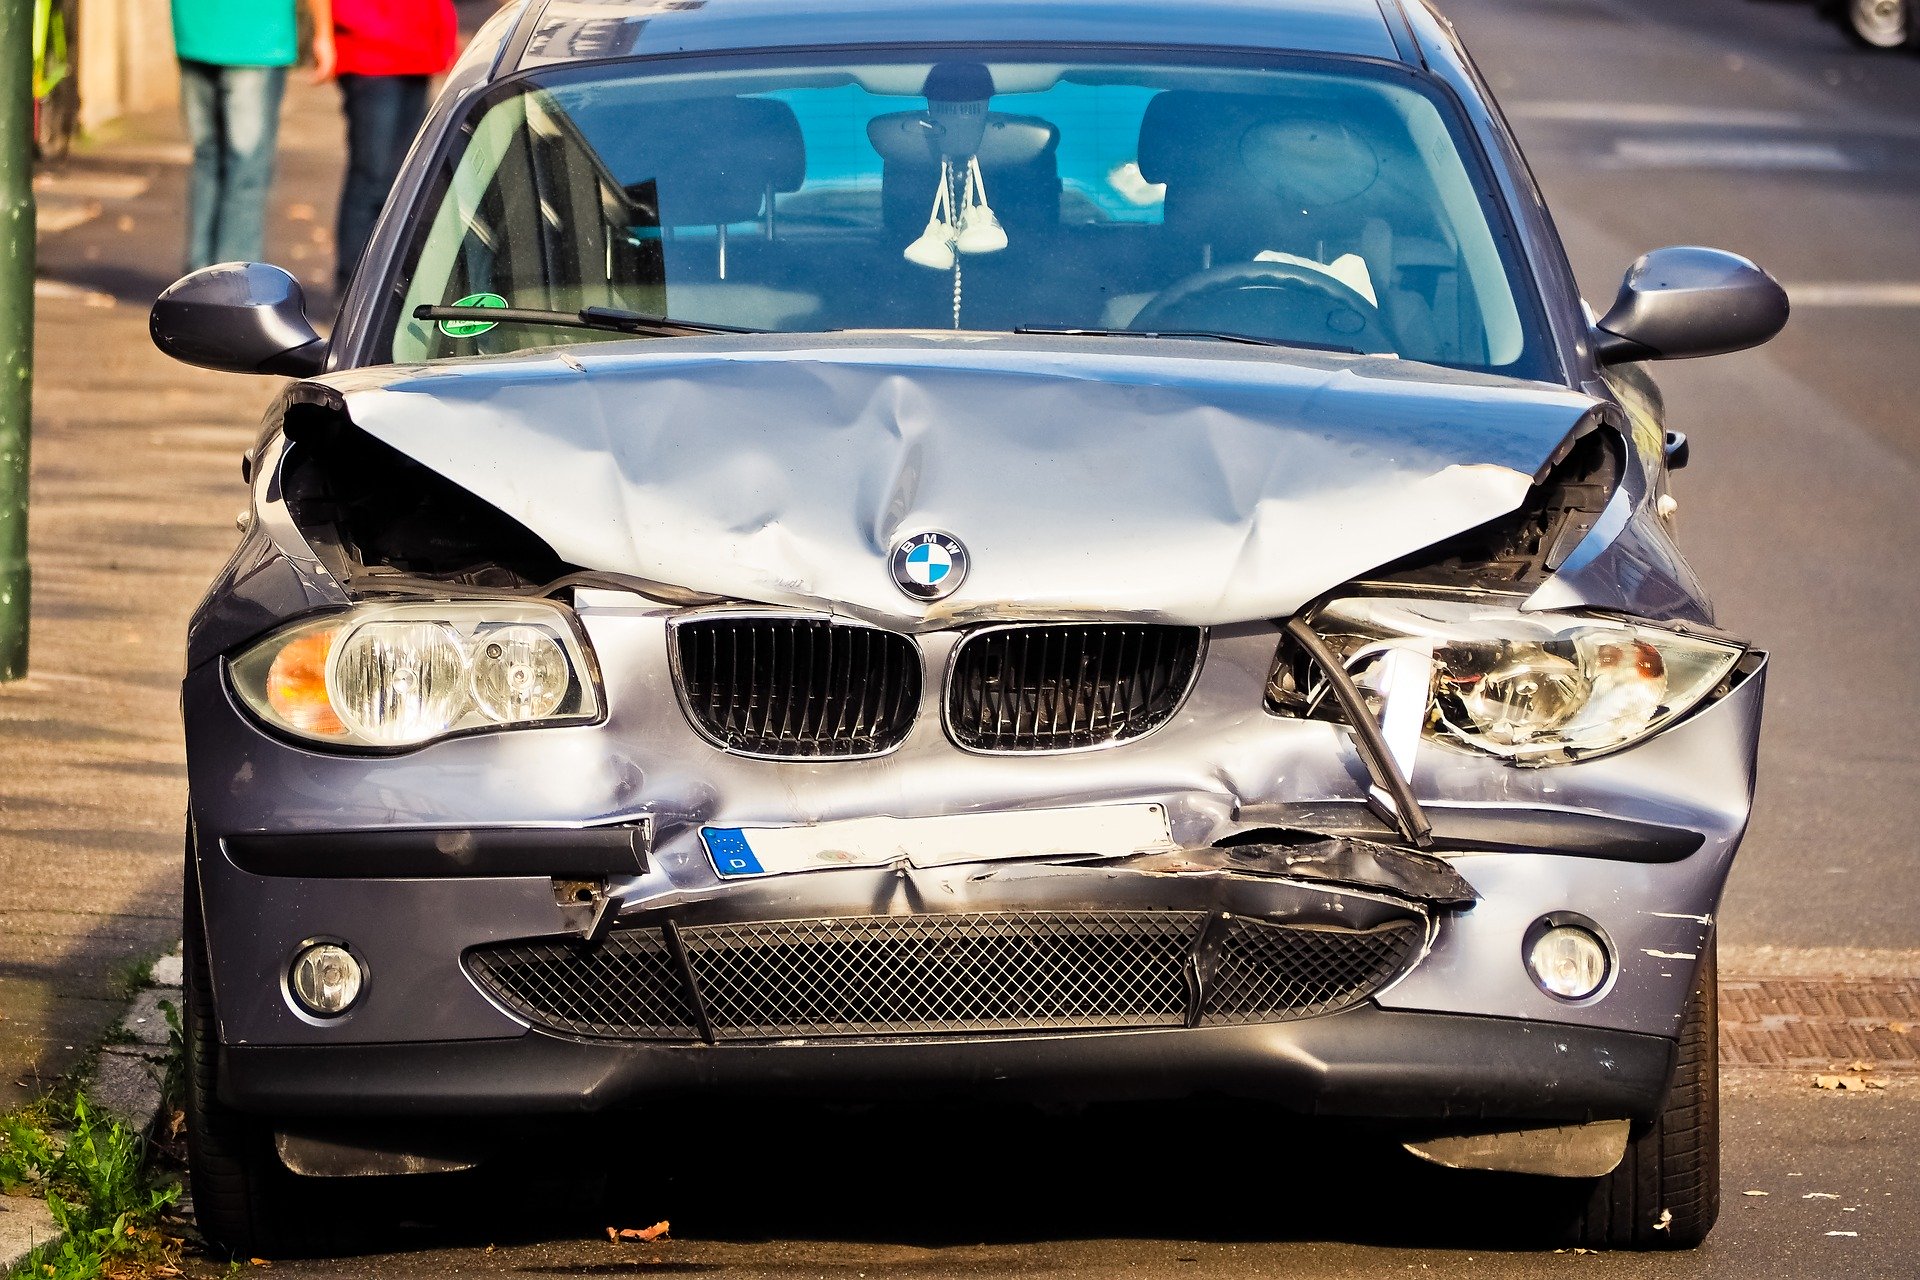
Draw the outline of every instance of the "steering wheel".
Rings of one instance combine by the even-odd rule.
[[[1148,302],[1127,327],[1138,330],[1221,329],[1248,330],[1204,319],[1210,308],[1219,309],[1234,294],[1311,290],[1322,295],[1333,308],[1324,315],[1325,338],[1299,334],[1301,341],[1326,343],[1370,353],[1391,353],[1397,349],[1380,309],[1352,287],[1328,273],[1293,262],[1256,260],[1229,264],[1197,272],[1173,283]],[[1248,336],[1270,336],[1256,328]]]

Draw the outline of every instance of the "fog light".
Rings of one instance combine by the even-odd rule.
[[[321,1017],[339,1016],[352,1007],[363,987],[364,973],[359,961],[343,946],[331,943],[321,943],[305,947],[295,957],[289,977],[289,988],[295,1000],[305,1011]]]
[[[1607,947],[1593,932],[1570,925],[1547,928],[1534,940],[1528,952],[1527,963],[1536,983],[1549,994],[1568,1000],[1583,1000],[1595,994],[1606,982],[1610,967]]]

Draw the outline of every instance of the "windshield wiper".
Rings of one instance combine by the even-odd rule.
[[[1365,353],[1354,347],[1294,340],[1285,341],[1232,332],[1207,330],[1140,330],[1113,328],[1099,328],[1020,326],[1011,331],[1020,335],[1085,337],[1124,337],[1206,339],[1249,345],[1288,347],[1342,354],[1361,355]]]
[[[685,336],[705,334],[761,333],[765,330],[695,321],[605,307],[586,307],[574,312],[522,308],[423,304],[414,309],[414,318],[424,320],[453,320],[554,326],[662,336]]]

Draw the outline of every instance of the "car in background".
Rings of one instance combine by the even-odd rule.
[[[748,1098],[1229,1099],[1262,1118],[1244,1141],[1285,1147],[1285,1115],[1349,1118],[1439,1166],[1503,1171],[1564,1192],[1566,1237],[1586,1247],[1690,1247],[1719,1207],[1714,917],[1751,808],[1766,653],[1722,629],[1677,544],[1669,473],[1687,461],[1646,365],[1755,346],[1786,323],[1780,286],[1736,255],[1684,246],[1642,256],[1604,317],[1587,315],[1542,198],[1473,65],[1442,17],[1402,0],[986,0],[946,7],[909,0],[524,0],[493,17],[449,76],[325,340],[290,275],[264,264],[226,263],[181,279],[152,308],[157,345],[192,364],[288,377],[247,460],[252,516],[191,624],[182,697],[188,758],[186,1054],[193,1204],[206,1237],[242,1258],[327,1247],[350,1222],[317,1206],[336,1183],[482,1166],[496,1132]]]
[[[1816,0],[1816,7],[1824,16],[1838,25],[1855,42],[1866,48],[1892,50],[1920,48],[1920,17],[1916,16],[1913,0]]]

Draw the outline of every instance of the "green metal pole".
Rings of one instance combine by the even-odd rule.
[[[0,681],[19,679],[27,673],[30,605],[30,576],[27,539],[36,217],[32,186],[34,0],[0,0]]]

